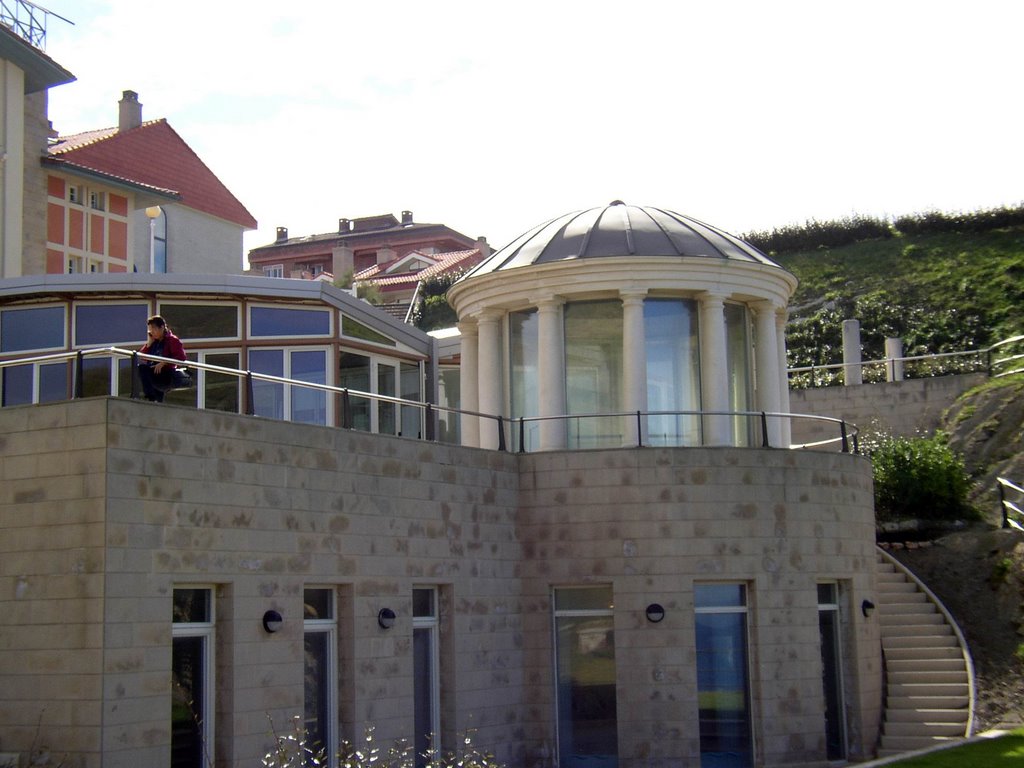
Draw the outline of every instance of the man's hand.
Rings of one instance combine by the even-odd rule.
[[[168,364],[163,362],[158,362],[154,367],[154,372],[155,374],[159,374],[163,368]]]

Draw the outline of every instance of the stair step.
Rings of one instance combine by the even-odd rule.
[[[931,634],[888,635],[882,638],[882,646],[887,652],[901,648],[955,648],[959,652],[959,645],[951,627],[930,627]]]
[[[965,724],[969,714],[968,708],[936,709],[908,709],[888,709],[885,715],[886,724],[902,722],[944,722]]]
[[[961,666],[961,670],[910,671],[888,670],[888,678],[890,685],[935,684],[962,684],[966,686],[968,682],[967,671]]]
[[[908,581],[900,576],[899,580],[883,581],[878,581],[878,588],[880,593],[884,593],[887,601],[894,599],[899,595],[918,596],[923,600],[927,600],[927,595],[919,590],[916,584]]]
[[[897,682],[890,679],[887,693],[890,701],[903,696],[966,696],[970,694],[967,682],[967,673],[965,672],[963,681],[943,682],[934,683],[925,681],[907,680]],[[913,673],[903,673],[912,675]]]
[[[879,595],[882,601],[880,608],[883,612],[888,608],[890,612],[900,608],[906,610],[912,607],[935,610],[934,606],[926,595],[919,591],[905,592],[907,591],[895,591]]]
[[[880,616],[883,627],[892,626],[905,626],[946,625],[946,618],[933,607],[930,612],[916,608],[912,610],[907,610],[900,613],[888,613],[883,611]]]
[[[886,709],[887,713],[896,710],[960,709],[969,707],[969,696],[965,693],[959,694],[943,695],[887,696]]]
[[[879,750],[879,757],[885,757],[894,756],[906,752],[933,747],[939,744],[957,740],[949,737],[922,737],[894,736],[892,737],[883,737],[882,746]]]
[[[949,672],[966,673],[962,654],[958,652],[955,656],[947,658],[939,658],[935,657],[925,658],[919,653],[915,653],[907,658],[886,658],[886,668],[890,675],[894,673]]]
[[[884,732],[883,739],[887,737],[926,737],[930,738],[941,737],[963,737],[965,733],[965,722],[954,723],[938,722],[891,722],[887,721],[884,725]]]
[[[925,648],[912,646],[901,647],[897,646],[886,647],[885,651],[886,663],[909,660],[936,661],[944,661],[955,660],[963,667],[963,652],[957,643]]]

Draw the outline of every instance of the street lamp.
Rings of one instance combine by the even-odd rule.
[[[150,261],[149,270],[151,274],[155,272],[155,238],[156,222],[162,213],[161,206],[152,206],[145,209],[145,215],[149,218],[150,228]]]

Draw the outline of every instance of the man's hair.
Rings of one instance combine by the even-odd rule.
[[[155,326],[159,328],[164,328],[166,325],[165,320],[159,315],[153,315],[147,319],[147,325],[151,325]]]

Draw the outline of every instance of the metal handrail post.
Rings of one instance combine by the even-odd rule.
[[[252,372],[250,370],[246,370],[245,381],[245,414],[250,416],[255,415],[255,411],[254,392]]]
[[[75,378],[73,390],[73,399],[81,399],[84,395],[84,385],[83,381],[84,375],[84,356],[81,350],[76,353]]]
[[[768,434],[767,419],[766,412],[762,411],[760,414],[762,433],[762,448],[769,448],[770,446]]]
[[[140,375],[138,365],[138,351],[133,351],[131,359],[131,368],[130,377],[131,385],[130,398],[134,400],[139,399],[139,379]]]
[[[503,416],[499,415],[497,416],[498,438],[498,450],[503,452],[507,450]]]
[[[342,390],[341,396],[342,408],[342,427],[346,429],[352,429],[352,412],[349,391],[347,388]]]
[[[1002,528],[1006,529],[1010,528],[1009,519],[1005,497],[1004,484],[997,482],[999,489],[1000,503],[1002,515]]]
[[[638,447],[643,447],[642,432],[641,410],[636,410],[637,429]]]
[[[849,453],[849,446],[847,430],[845,419],[840,424],[842,443],[842,453]]]
[[[519,420],[519,446],[518,453],[525,453],[525,426],[524,417],[521,416]]]
[[[431,405],[429,402],[425,404],[424,412],[425,428],[426,441],[434,442],[436,433],[434,422],[434,413]]]

